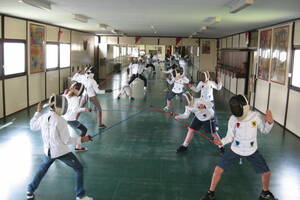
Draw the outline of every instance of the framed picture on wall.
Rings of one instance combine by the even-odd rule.
[[[257,73],[258,78],[264,80],[269,81],[270,66],[271,56],[272,33],[272,29],[268,29],[270,30],[265,30],[260,32],[260,44],[259,48],[258,65],[258,75]]]
[[[288,53],[289,37],[289,28],[290,30],[289,24],[288,26],[278,27],[279,28],[274,28],[273,33],[273,48],[272,52],[271,71],[271,81],[282,84],[285,84],[286,80],[287,64]]]
[[[43,26],[35,24],[30,24],[30,72],[31,74],[45,71],[45,43],[46,45],[45,36],[45,26]]]
[[[210,41],[206,40],[208,41],[203,41],[202,44],[202,54],[210,54]]]

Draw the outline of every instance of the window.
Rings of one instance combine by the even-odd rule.
[[[70,67],[70,44],[60,44],[60,68],[63,68]]]
[[[120,54],[119,50],[119,47],[117,46],[113,46],[113,58],[115,58],[119,57],[119,52]]]
[[[4,42],[4,75],[11,75],[15,74],[24,73],[25,71],[25,43],[17,42]]]
[[[121,50],[121,54],[122,56],[126,56],[126,47],[122,47]]]
[[[300,89],[300,78],[299,80],[300,74],[300,49],[296,49],[294,52],[293,70],[292,81],[292,86],[297,87],[299,87]]]
[[[129,56],[130,55],[132,54],[132,48],[130,47],[128,47],[127,51]]]
[[[53,69],[58,67],[58,45],[56,44],[47,44],[46,47],[46,68],[49,69]]]
[[[135,47],[132,48],[132,53],[133,57],[138,57],[139,55],[139,49]]]

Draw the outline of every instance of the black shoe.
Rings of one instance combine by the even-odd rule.
[[[118,96],[117,98],[119,101],[120,97],[120,96]]]
[[[259,200],[277,200],[274,196],[270,191],[266,192],[262,191],[259,197]]]
[[[214,192],[212,192],[208,191],[205,196],[200,199],[203,200],[216,200],[216,197]]]
[[[188,147],[186,147],[182,145],[178,147],[176,151],[177,153],[182,152],[184,152],[188,150]]]
[[[26,195],[26,199],[29,200],[34,200],[35,196],[33,192],[31,192],[27,191]]]
[[[224,155],[225,151],[225,149],[226,148],[222,147],[218,149],[220,149],[220,154],[221,156]]]
[[[132,96],[130,99],[130,100],[134,101],[135,100]]]

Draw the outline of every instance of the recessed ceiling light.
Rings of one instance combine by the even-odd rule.
[[[236,13],[245,8],[253,4],[254,2],[254,0],[233,0],[230,4],[230,13]]]
[[[90,17],[84,16],[86,15],[77,14],[73,14],[73,19],[74,19],[83,23],[87,23],[89,18]]]
[[[34,7],[41,9],[50,11],[51,9],[51,2],[47,0],[19,0],[18,2],[27,4]]]

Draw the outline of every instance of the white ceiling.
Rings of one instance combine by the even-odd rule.
[[[98,25],[100,23],[107,24],[121,31],[130,36],[170,36],[187,37],[193,33],[200,31],[201,27],[206,25],[204,21],[209,17],[219,16],[222,18],[221,22],[209,28],[196,36],[203,37],[216,38],[253,29],[300,17],[300,0],[256,0],[254,4],[235,14],[229,14],[229,4],[232,0],[51,0],[53,3],[51,11],[45,11],[14,0],[0,0],[0,13],[12,15],[41,21],[57,25],[80,30],[98,33],[110,33],[101,31]],[[91,18],[88,23],[82,23],[72,19],[72,13],[82,14]],[[156,30],[158,34],[154,34],[151,24]]]

